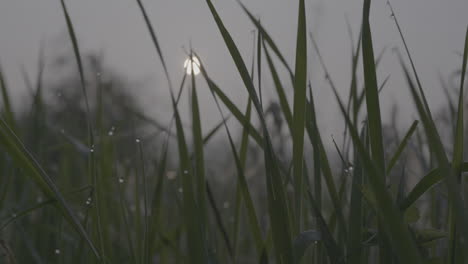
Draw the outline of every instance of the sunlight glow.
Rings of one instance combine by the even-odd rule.
[[[200,72],[200,62],[198,58],[194,56],[192,58],[187,58],[184,63],[184,68],[186,69],[186,73],[190,75],[191,75],[192,71],[192,66],[194,75],[198,75]]]

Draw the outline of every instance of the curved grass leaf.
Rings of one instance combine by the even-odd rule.
[[[391,170],[397,162],[401,154],[406,147],[407,144],[409,139],[413,134],[416,129],[418,122],[416,119],[412,124],[402,141],[397,148],[396,152],[395,153],[390,160],[390,161],[387,168],[387,173],[388,175],[391,171]]]
[[[225,27],[215,8],[210,0],[205,0],[222,36],[247,90],[258,114],[263,129],[264,137],[264,150],[267,187],[267,194],[269,212],[272,229],[272,233],[273,241],[277,263],[294,263],[293,255],[291,231],[291,224],[289,220],[289,212],[286,194],[280,174],[280,172],[267,129],[266,122],[263,115],[261,106],[252,81],[245,64],[236,45],[233,40],[230,34]]]

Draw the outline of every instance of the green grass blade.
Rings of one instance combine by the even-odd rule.
[[[427,193],[430,189],[443,180],[444,176],[440,168],[436,168],[430,172],[419,181],[408,194],[405,199],[401,202],[400,206],[400,210],[404,211],[413,205],[423,194]]]
[[[279,59],[286,68],[290,75],[292,80],[294,80],[294,75],[291,68],[277,46],[271,37],[265,29],[261,24],[259,20],[254,17],[253,15],[245,6],[240,0],[238,0],[238,2],[241,7],[255,26],[262,36],[262,39],[268,44]]]
[[[295,233],[298,234],[301,227],[303,186],[303,162],[304,140],[304,132],[305,112],[306,100],[307,78],[307,37],[305,7],[305,0],[299,0],[299,9],[297,34],[296,51],[295,81],[294,85],[295,89],[294,94],[293,117],[293,132],[292,136],[293,142],[293,168],[295,197],[295,216],[296,222],[294,226]]]
[[[322,240],[328,253],[328,256],[332,264],[333,263],[344,263],[343,253],[341,251],[331,232],[327,225],[325,220],[317,206],[312,194],[309,190],[308,194],[311,207],[313,213],[317,219],[318,226],[321,232]]]
[[[468,52],[468,27],[465,37],[464,51],[460,84],[456,126],[455,129],[455,133],[453,149],[454,150],[452,162],[452,167],[457,179],[457,183],[461,184],[462,168],[464,148],[464,109],[465,105],[464,94],[464,83],[466,71],[466,67]],[[449,263],[459,263],[463,262],[463,251],[460,251],[460,247],[457,242],[458,238],[456,232],[459,227],[454,216],[455,213],[451,211],[457,209],[449,205],[449,212],[449,219],[451,219],[449,234]]]
[[[247,150],[247,144],[248,140],[247,136],[249,133],[250,126],[247,124],[250,124],[251,102],[250,99],[248,105],[248,110],[246,114],[246,121],[243,128],[243,139],[241,149],[241,158],[237,153],[231,134],[227,126],[226,119],[223,118],[223,124],[226,130],[228,137],[232,154],[233,154],[238,178],[238,184],[244,200],[248,216],[249,223],[250,227],[255,243],[258,254],[260,255],[263,250],[264,245],[261,233],[260,225],[258,219],[253,203],[244,172],[245,161]],[[209,86],[214,84],[211,82],[209,82],[209,78],[202,63],[201,66],[201,71],[207,82]],[[221,108],[219,107],[219,103],[214,93],[214,89],[210,87],[219,112],[222,114]]]
[[[376,201],[376,208],[381,223],[390,241],[394,251],[401,263],[422,263],[421,257],[417,248],[406,225],[403,220],[401,215],[392,198],[388,192],[385,185],[381,169],[375,164],[374,164],[361,141],[355,128],[346,112],[345,108],[339,97],[336,89],[332,89],[338,102],[342,113],[349,127],[350,134],[359,155],[363,162],[363,167],[369,176],[368,179],[373,195]]]
[[[232,102],[218,86],[218,85],[208,77],[207,76],[207,81],[210,88],[217,96],[229,110],[234,117],[243,125],[245,125],[249,126],[249,130],[248,131],[249,133],[255,141],[256,142],[261,146],[263,146],[263,140],[260,134],[259,133],[253,126],[245,117],[235,104]]]
[[[430,113],[426,111],[425,107],[420,97],[424,98],[424,94],[418,94],[415,86],[412,81],[408,70],[403,62],[400,54],[398,53],[401,64],[416,107],[419,114],[429,141],[431,142],[430,147],[437,161],[442,172],[446,179],[449,199],[449,203],[453,203],[450,207],[456,208],[452,211],[460,230],[460,234],[464,238],[460,241],[468,241],[468,229],[465,225],[467,217],[464,203],[462,201],[461,192],[457,177],[447,157],[443,144]],[[463,242],[462,247],[465,248],[467,243]]]
[[[206,188],[208,200],[215,216],[216,224],[221,233],[228,252],[230,258],[233,259],[233,250],[228,234],[224,225],[222,221],[222,218],[218,208],[216,205],[215,199],[212,193],[211,188],[207,180],[206,184]]]
[[[181,120],[173,93],[171,91],[171,97],[175,118],[179,156],[180,170],[182,175],[183,197],[183,206],[184,220],[187,233],[187,243],[189,259],[193,263],[199,264],[206,263],[207,251],[206,252],[205,242],[203,239],[201,218],[194,191],[195,182],[193,180],[193,171],[183,129]]]
[[[390,160],[390,161],[387,168],[387,174],[389,174],[394,166],[397,162],[401,154],[406,147],[407,144],[409,140],[417,128],[418,122],[416,119],[412,124],[402,141],[397,148],[396,152],[394,154]]]
[[[265,146],[264,148],[265,164],[267,183],[267,194],[269,212],[272,229],[273,244],[274,244],[277,263],[294,263],[293,256],[291,230],[291,224],[289,220],[289,212],[285,190],[280,174],[280,172],[267,129],[266,122],[263,115],[261,106],[252,81],[240,53],[231,36],[225,27],[215,8],[210,0],[206,0],[208,6],[234,62],[248,92],[258,114],[263,129]]]
[[[137,3],[144,19],[144,21],[150,35],[152,41],[160,60],[164,70],[165,75],[169,85],[169,88],[172,89],[172,86],[169,74],[163,54],[154,29],[148,16],[145,8],[141,0],[136,0]]]
[[[378,166],[380,170],[385,171],[385,163],[383,146],[382,129],[378,92],[378,88],[374,55],[369,19],[371,0],[365,0],[364,3],[362,30],[362,50],[364,73],[365,88],[369,131],[369,134],[373,159]]]
[[[196,192],[196,196],[198,207],[198,212],[200,219],[201,229],[202,238],[200,238],[203,242],[205,239],[205,234],[206,230],[205,223],[207,222],[206,213],[206,207],[205,203],[206,199],[205,166],[203,136],[201,123],[201,119],[199,109],[199,105],[196,84],[195,75],[193,71],[195,67],[192,67],[191,79],[192,83],[191,106],[192,104],[192,133],[194,145],[194,170],[196,181],[197,190]],[[193,57],[190,58],[193,60]]]
[[[0,68],[0,85],[1,93],[3,101],[3,106],[5,113],[5,119],[10,126],[14,128],[14,116],[10,100],[10,96],[9,93],[5,79],[3,75],[1,67]]]
[[[61,213],[71,225],[86,242],[97,258],[100,259],[100,255],[90,238],[69,205],[63,197],[53,181],[44,170],[32,155],[26,148],[21,141],[9,127],[7,123],[2,119],[0,119],[0,143],[11,156],[18,166],[23,169],[47,196],[57,200],[57,207]]]

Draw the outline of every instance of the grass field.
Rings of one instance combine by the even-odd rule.
[[[80,94],[76,112],[54,111],[45,98],[48,89],[42,85],[41,73],[32,87],[31,103],[22,114],[15,113],[9,93],[12,89],[0,73],[2,108],[0,123],[0,263],[350,263],[468,263],[468,220],[464,174],[468,169],[464,157],[466,142],[464,89],[468,54],[468,26],[460,57],[456,101],[448,100],[449,117],[447,127],[451,138],[443,138],[426,97],[404,36],[404,29],[389,6],[404,49],[397,53],[419,118],[388,148],[378,94],[387,84],[376,73],[379,61],[375,53],[369,20],[371,0],[364,0],[361,32],[348,59],[354,73],[347,88],[336,87],[312,35],[306,27],[305,0],[299,0],[296,47],[295,66],[290,66],[267,29],[239,2],[258,34],[253,62],[245,62],[211,0],[206,0],[206,7],[211,13],[221,35],[242,80],[248,100],[246,109],[240,109],[223,91],[223,83],[218,83],[200,58],[200,75],[186,74],[179,83],[171,81],[157,34],[141,0],[136,1],[154,46],[154,53],[164,69],[173,110],[170,125],[165,128],[156,123],[160,132],[154,136],[138,137],[136,131],[142,124],[155,125],[155,121],[124,105],[125,100],[110,100],[107,86],[99,82],[91,87],[87,67],[64,0],[60,0],[73,51],[73,61],[77,66],[75,92]],[[308,79],[307,54],[317,53],[320,63],[312,68],[322,68],[342,114],[345,130],[334,150],[341,160],[333,161],[318,128],[313,88]],[[208,140],[219,134],[226,138],[220,148],[229,159],[232,178],[221,183],[210,169],[218,165],[206,162]],[[215,128],[203,126],[197,93],[202,81],[209,89],[222,121]],[[271,76],[278,102],[274,110],[263,103],[262,94],[261,71]],[[280,147],[270,120],[270,115],[285,126],[291,143]],[[179,108],[189,94],[190,127],[183,122]],[[71,124],[63,131],[50,122],[58,119]],[[410,162],[420,164],[416,173],[409,173]],[[241,127],[240,133],[228,125],[227,118]],[[262,167],[254,167],[251,161],[255,155]],[[338,91],[347,90],[347,98],[340,97]],[[289,83],[293,90],[287,92],[284,83]],[[196,50],[190,50],[190,56],[197,56]],[[282,153],[283,148],[288,148],[289,156]]]

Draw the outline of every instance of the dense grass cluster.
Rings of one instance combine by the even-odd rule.
[[[7,84],[0,74],[3,104],[0,126],[0,235],[0,263],[346,263],[467,263],[468,224],[463,173],[468,171],[468,163],[464,163],[464,89],[468,52],[468,29],[463,47],[457,103],[450,105],[453,134],[450,147],[441,138],[398,21],[391,10],[404,47],[404,55],[398,53],[408,88],[419,116],[389,154],[386,148],[378,94],[387,82],[379,83],[376,72],[379,59],[375,58],[369,21],[371,0],[364,0],[361,33],[351,55],[352,79],[348,88],[349,96],[343,101],[312,36],[307,34],[305,0],[299,0],[295,65],[293,70],[265,28],[243,5],[239,3],[258,32],[256,54],[250,71],[211,0],[205,0],[219,31],[231,56],[249,96],[246,109],[239,109],[210,75],[208,67],[200,62],[201,78],[186,74],[178,87],[173,87],[155,30],[141,0],[136,0],[154,45],[156,54],[164,69],[173,110],[169,127],[158,127],[166,133],[158,134],[156,151],[148,148],[152,139],[135,137],[136,124],[125,119],[105,120],[108,103],[104,84],[89,87],[85,66],[66,6],[63,0],[62,6],[77,65],[82,104],[82,132],[57,131],[51,126],[41,78],[37,81],[30,110],[22,123],[12,109]],[[341,169],[333,168],[318,127],[312,86],[308,81],[307,53],[316,52],[330,88],[334,93],[345,123],[342,147],[335,145],[341,161]],[[222,150],[228,154],[235,170],[230,200],[223,201],[210,180],[206,160],[206,143],[217,133],[228,135]],[[268,71],[272,78],[279,105],[274,112],[275,120],[283,120],[291,139],[291,156],[279,155],[266,115],[274,110],[265,110],[261,95],[261,71]],[[202,127],[196,83],[205,81],[212,94],[222,121],[214,129]],[[261,153],[263,168],[255,177],[265,183],[253,185],[247,175],[251,147]],[[183,88],[190,89],[191,127],[184,126],[178,109]],[[424,165],[409,185],[405,166],[409,156]],[[242,132],[233,134],[226,121],[229,117],[241,124]],[[283,86],[288,81],[293,88],[291,99]],[[423,196],[428,197],[423,211],[418,200]],[[177,158],[170,155],[171,143],[176,148]],[[132,114],[149,122],[148,118],[133,110]],[[363,65],[363,77],[358,74],[359,65]],[[284,81],[279,71],[288,72]],[[119,133],[123,130],[131,131],[128,136]],[[128,107],[118,110],[128,114]],[[175,171],[170,164],[178,163]],[[189,56],[197,56],[192,49]]]

